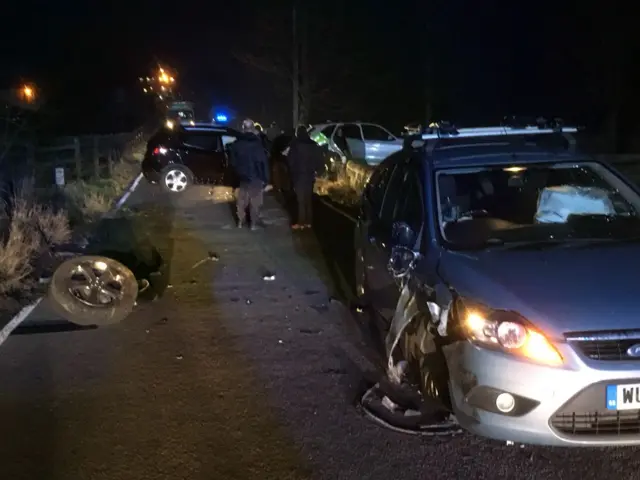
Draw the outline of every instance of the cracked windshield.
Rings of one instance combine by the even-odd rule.
[[[603,239],[620,240],[640,237],[640,196],[612,171],[596,163],[581,162],[576,164],[534,164],[528,167],[520,166],[447,170],[438,173],[439,223],[444,239],[454,244],[463,244],[474,237],[488,245],[509,242],[569,242],[573,240]]]

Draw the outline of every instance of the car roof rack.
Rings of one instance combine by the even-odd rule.
[[[423,134],[414,136],[410,141],[413,146],[416,140],[421,139],[427,142],[426,149],[428,154],[433,153],[438,145],[439,141],[446,139],[495,137],[512,136],[521,137],[527,135],[562,135],[568,143],[571,153],[575,150],[576,141],[572,134],[580,130],[576,127],[566,127],[561,119],[557,118],[550,120],[540,117],[532,121],[519,117],[511,116],[504,119],[501,125],[491,127],[457,128],[451,122],[436,122],[429,125]]]

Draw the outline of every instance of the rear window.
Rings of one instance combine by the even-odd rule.
[[[219,151],[221,147],[221,143],[220,134],[216,132],[182,132],[181,139],[182,143],[187,146],[210,151]]]
[[[332,135],[336,127],[336,125],[329,125],[321,130],[321,133],[327,137],[327,138],[331,138]]]

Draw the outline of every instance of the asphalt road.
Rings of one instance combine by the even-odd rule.
[[[156,479],[381,479],[600,479],[636,479],[640,468],[639,449],[557,449],[509,446],[469,435],[445,439],[417,437],[386,431],[362,417],[353,405],[361,386],[362,372],[368,369],[354,320],[339,302],[329,300],[348,268],[338,268],[349,258],[326,263],[349,235],[349,225],[320,210],[317,224],[325,225],[319,243],[311,233],[290,233],[285,214],[272,199],[266,204],[267,229],[257,232],[235,230],[223,190],[197,187],[170,201],[145,185],[132,196],[131,222],[150,234],[171,265],[171,283],[160,300],[143,305],[122,324],[103,329],[51,332],[44,326],[58,322],[43,304],[29,321],[36,333],[11,336],[0,349],[0,460],[4,479]],[[220,259],[197,264],[211,252]],[[276,274],[274,281],[264,281],[265,272]]]

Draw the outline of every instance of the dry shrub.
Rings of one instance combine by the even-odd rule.
[[[344,205],[351,206],[357,205],[360,201],[361,195],[368,176],[366,174],[366,167],[357,166],[348,168],[340,168],[333,177],[322,177],[317,179],[315,186],[315,192],[319,195],[328,196],[331,200]]]
[[[68,242],[71,237],[71,231],[66,211],[62,210],[55,212],[49,208],[41,205],[34,205],[34,218],[36,225],[46,244],[51,245],[60,245]]]
[[[90,223],[106,213],[111,208],[112,200],[112,196],[106,187],[105,189],[102,184],[92,184],[82,181],[76,181],[65,186],[64,191],[66,204],[74,224],[79,224]]]
[[[132,161],[123,160],[113,165],[111,179],[120,190],[117,194],[122,194],[129,184],[140,172],[140,163]]]
[[[4,295],[18,291],[27,286],[30,282],[30,277],[33,271],[33,259],[40,252],[41,246],[41,241],[40,237],[35,230],[27,228],[27,224],[22,224],[18,222],[12,222],[10,226],[6,241],[0,247],[0,295]]]
[[[40,255],[46,247],[67,242],[70,238],[70,229],[65,211],[54,212],[51,208],[37,203],[29,188],[21,187],[15,192],[10,204],[5,206],[5,216],[8,222],[3,240],[0,244],[0,295],[10,294],[29,286],[33,269],[33,262]]]

